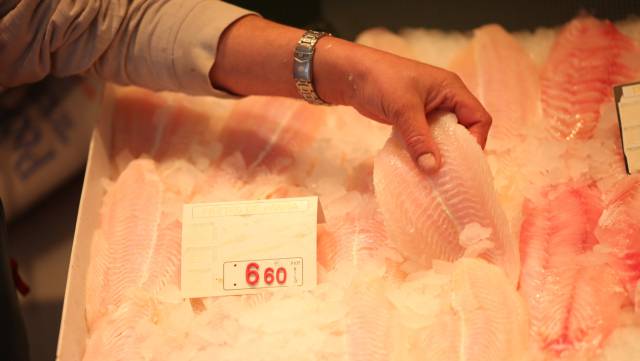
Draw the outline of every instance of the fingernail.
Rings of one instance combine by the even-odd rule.
[[[433,154],[427,153],[419,157],[417,161],[419,166],[423,171],[428,172],[432,172],[436,170],[437,164],[435,157]]]

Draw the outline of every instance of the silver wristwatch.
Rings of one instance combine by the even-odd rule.
[[[308,30],[303,35],[296,45],[294,53],[294,62],[293,75],[299,94],[308,102],[313,104],[324,105],[328,104],[317,95],[314,89],[312,76],[313,72],[313,57],[317,41],[324,36],[332,34]]]

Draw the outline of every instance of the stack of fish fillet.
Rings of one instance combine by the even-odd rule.
[[[159,93],[133,88],[116,88],[112,120],[111,179],[105,179],[100,224],[91,240],[92,252],[87,278],[86,320],[89,331],[84,360],[639,360],[640,350],[640,175],[626,176],[611,86],[640,79],[640,20],[616,24],[582,16],[557,29],[541,29],[532,33],[510,34],[498,25],[485,25],[468,34],[412,29],[396,34],[377,28],[361,34],[359,42],[454,70],[494,117],[486,150],[482,150],[452,114],[434,114],[429,118],[445,164],[437,174],[422,174],[408,155],[402,140],[385,125],[374,122],[345,107],[316,107],[291,99],[262,97],[228,100]],[[318,194],[328,221],[318,227],[318,286],[311,291],[282,290],[250,295],[184,299],[180,294],[181,205],[188,203],[291,197]]]

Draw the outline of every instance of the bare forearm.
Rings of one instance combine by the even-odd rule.
[[[212,68],[210,75],[212,83],[215,87],[224,89],[239,95],[277,95],[295,97],[296,89],[291,77],[293,47],[304,31],[274,23],[256,16],[247,16],[232,24],[223,34],[220,40],[216,62]]]
[[[294,48],[304,31],[272,22],[256,16],[248,16],[239,20],[226,30],[220,41],[216,63],[212,68],[210,75],[212,83],[215,87],[227,90],[238,95],[268,95],[294,97],[299,97],[292,75]],[[317,93],[324,100],[332,104],[345,104],[350,83],[354,81],[354,71],[348,72],[346,68],[346,54],[351,47],[352,52],[355,44],[335,38],[325,37],[318,42],[314,59],[313,77]]]

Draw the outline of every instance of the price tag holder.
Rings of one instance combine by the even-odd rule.
[[[317,285],[317,223],[325,221],[317,197],[307,197],[246,201],[191,204],[183,205],[183,216],[181,266],[181,288],[183,296],[188,298],[230,295],[253,294],[267,290],[294,288],[309,290]]]
[[[616,105],[626,168],[628,174],[631,174],[640,172],[640,82],[636,83],[626,84],[614,87],[614,96],[616,101]]]

